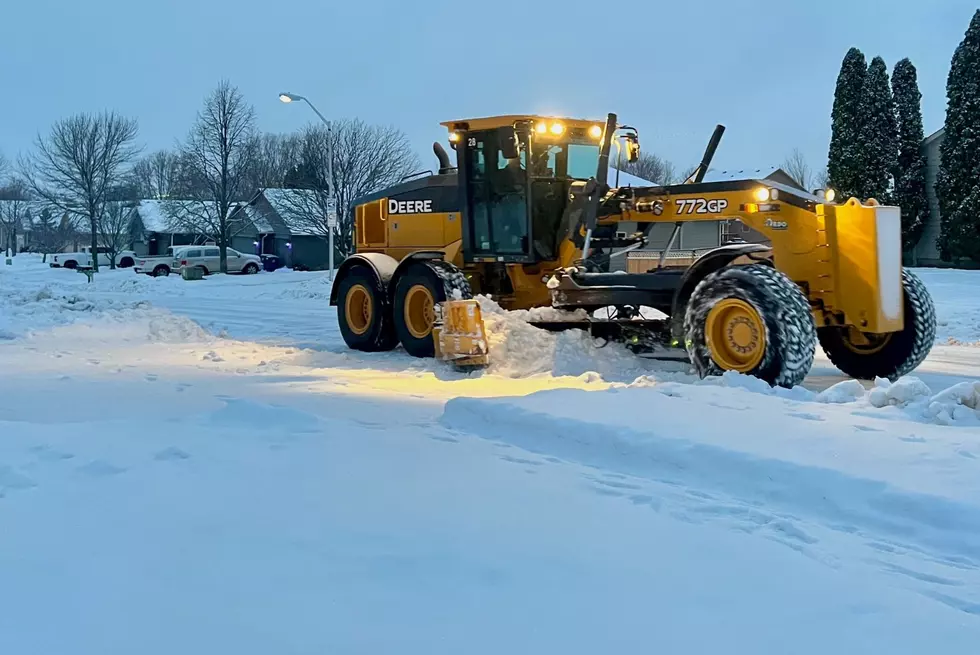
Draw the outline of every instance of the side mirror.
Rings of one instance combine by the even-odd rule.
[[[507,126],[497,128],[497,135],[500,152],[505,159],[514,159],[519,157],[519,141],[516,132],[513,127]]]
[[[640,145],[638,141],[631,139],[627,141],[627,156],[628,162],[633,163],[637,162],[639,160],[640,152]]]

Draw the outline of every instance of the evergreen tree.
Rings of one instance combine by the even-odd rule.
[[[918,86],[916,68],[907,57],[896,64],[892,79],[893,96],[897,111],[899,134],[899,144],[898,165],[894,175],[896,183],[896,203],[901,207],[903,243],[904,250],[910,250],[919,242],[928,214],[925,171],[926,164],[922,149],[924,134],[921,106],[921,94]]]
[[[941,161],[937,190],[940,203],[942,226],[939,246],[944,259],[968,257],[980,262],[980,175],[980,132],[976,129],[980,122],[980,9],[974,15],[963,40],[954,53],[947,83],[947,95],[948,101],[944,140],[940,149]]]
[[[864,161],[861,139],[863,130],[863,104],[862,100],[867,72],[866,57],[856,48],[851,48],[845,56],[838,76],[832,113],[832,134],[829,151],[828,166],[828,181],[830,186],[836,190],[842,202],[853,196],[861,196]]]
[[[869,66],[862,99],[862,112],[860,142],[864,159],[859,188],[860,193],[859,197],[863,199],[873,198],[884,204],[892,204],[892,176],[896,169],[898,156],[898,134],[895,110],[886,64],[881,57],[875,57]]]

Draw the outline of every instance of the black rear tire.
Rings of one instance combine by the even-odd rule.
[[[69,269],[76,269],[78,265],[76,264],[78,263],[72,260],[68,260],[70,261],[65,262],[63,266],[64,268]]]
[[[449,299],[472,299],[472,291],[469,283],[461,271],[450,263],[440,260],[427,260],[412,264],[398,279],[394,293],[393,314],[395,330],[398,339],[409,354],[419,358],[433,357],[435,353],[435,345],[431,331],[434,314],[428,317],[426,329],[419,325],[411,326],[412,309],[410,295],[414,295],[413,288],[422,287],[427,292],[434,312],[436,306]]]
[[[764,327],[764,350],[758,363],[744,373],[761,379],[773,386],[792,387],[801,384],[811,369],[815,351],[816,332],[809,303],[801,288],[784,274],[764,263],[744,266],[730,266],[708,275],[698,284],[687,305],[684,320],[686,349],[701,378],[721,374],[726,370],[713,357],[706,330],[708,315],[717,303],[731,299],[738,301],[753,309]]]
[[[856,379],[872,380],[878,377],[893,381],[915,370],[927,357],[935,341],[936,327],[935,307],[927,288],[913,273],[903,269],[904,327],[900,332],[893,333],[883,338],[879,335],[869,335],[873,345],[864,347],[852,344],[848,328],[826,327],[817,330],[820,343],[829,360],[845,374]]]
[[[165,276],[169,276],[171,272],[170,268],[164,265],[160,265],[153,269],[152,275],[155,277]]]
[[[366,352],[380,352],[392,350],[398,343],[392,324],[390,307],[385,288],[372,270],[363,266],[355,266],[336,282],[338,286],[337,301],[337,310],[339,329],[346,344],[351,349]],[[366,315],[355,313],[363,308],[366,301],[371,306]],[[347,315],[350,308],[352,315]]]
[[[125,257],[121,259],[119,264],[119,268],[129,268],[134,267],[135,263],[133,259],[129,257]]]

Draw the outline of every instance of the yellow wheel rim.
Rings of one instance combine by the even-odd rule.
[[[886,333],[878,334],[861,332],[850,326],[843,334],[842,341],[844,346],[853,353],[860,355],[871,355],[876,354],[883,350],[889,343],[893,335],[892,333]]]
[[[362,335],[367,332],[371,325],[374,311],[373,299],[368,289],[360,284],[355,284],[348,290],[345,301],[346,324],[355,335]]]
[[[756,368],[762,361],[766,348],[765,326],[757,310],[749,303],[741,299],[729,298],[719,301],[710,311],[706,319],[705,331],[707,346],[713,360],[723,369],[746,373]]]
[[[420,339],[428,337],[435,321],[435,303],[433,295],[426,286],[420,284],[410,287],[406,294],[403,311],[404,321],[409,333],[415,338]]]

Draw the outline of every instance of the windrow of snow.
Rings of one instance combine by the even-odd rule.
[[[104,338],[116,341],[131,339],[164,343],[205,342],[214,338],[190,319],[154,307],[144,300],[119,300],[114,298],[70,292],[52,285],[46,285],[39,288],[0,287],[0,339],[8,340],[31,336],[39,332],[69,326],[102,334]],[[106,331],[106,325],[112,325],[112,331]]]
[[[488,296],[477,296],[487,334],[491,355],[487,373],[516,378],[538,375],[571,376],[592,375],[607,381],[629,382],[655,371],[659,380],[666,378],[692,380],[690,365],[686,362],[674,364],[662,361],[646,360],[632,353],[622,344],[606,342],[593,338],[586,329],[572,329],[553,333],[530,325],[528,321],[586,321],[589,317],[584,311],[566,312],[548,307],[510,311],[504,310]]]
[[[838,405],[852,405],[851,410],[866,410],[871,409],[900,411],[903,418],[946,425],[972,426],[980,424],[980,381],[961,382],[936,392],[916,376],[906,376],[893,382],[878,378],[871,389],[866,389],[862,383],[853,379],[840,382],[818,393],[799,387],[791,389],[773,388],[756,378],[729,371],[722,376],[701,381],[696,384],[737,388],[761,394],[808,402]],[[638,380],[635,386],[643,385],[643,380]]]

